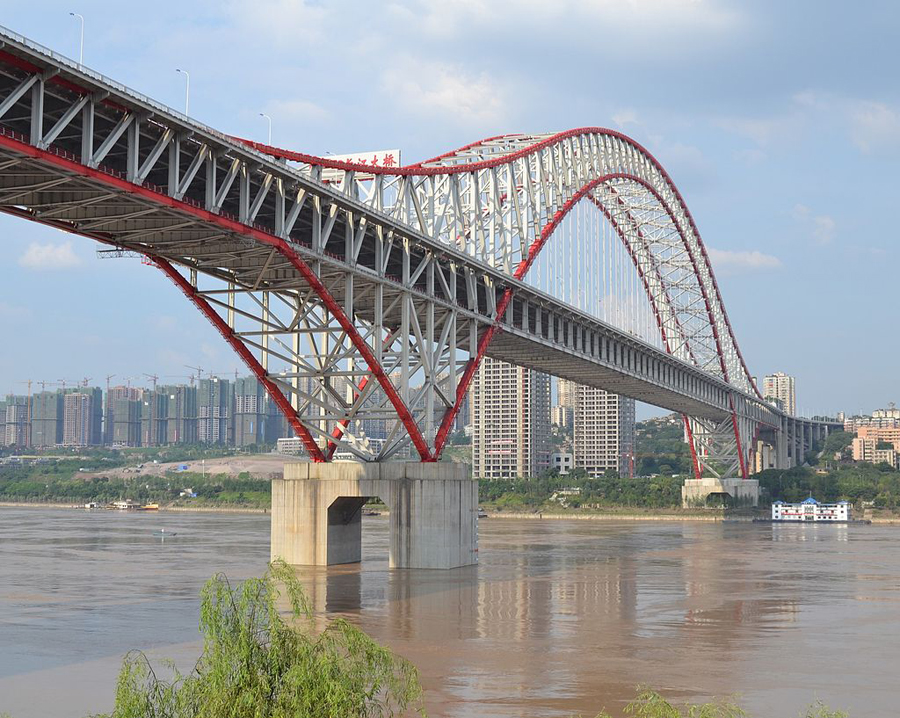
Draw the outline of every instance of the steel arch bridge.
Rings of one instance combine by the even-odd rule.
[[[298,153],[224,135],[6,30],[0,55],[0,210],[91,238],[110,247],[109,254],[138,253],[162,271],[208,319],[263,384],[315,461],[329,461],[340,446],[365,460],[386,460],[410,451],[422,461],[437,461],[482,357],[497,357],[682,412],[698,476],[747,477],[756,452],[769,445],[774,466],[793,465],[830,425],[790,418],[762,400],[742,357],[696,224],[671,178],[648,151],[623,134],[598,127],[553,134],[495,136],[414,165],[354,164]],[[529,282],[529,273],[575,207],[589,205],[602,214],[626,251],[652,313],[657,342],[643,340]],[[394,422],[386,441],[376,449],[359,439],[359,429],[370,418]]]

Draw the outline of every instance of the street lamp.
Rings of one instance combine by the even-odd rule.
[[[185,115],[189,115],[189,106],[190,84],[190,75],[188,71],[180,68],[176,68],[176,72],[182,73],[186,79],[185,111]]]
[[[80,35],[79,58],[79,66],[83,65],[83,57],[84,35],[84,18],[81,14],[73,12],[69,12],[70,16],[77,17],[80,21]]]
[[[268,124],[268,133],[267,144],[271,147],[272,137],[272,120],[270,116],[265,113],[260,112],[259,115],[267,120]]]

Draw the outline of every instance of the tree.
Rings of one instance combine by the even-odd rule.
[[[125,657],[117,686],[115,708],[108,718],[329,718],[336,716],[364,718],[400,715],[410,707],[423,715],[421,690],[416,669],[343,619],[332,620],[320,634],[314,631],[310,604],[292,570],[282,562],[275,562],[263,576],[233,587],[221,573],[206,583],[201,595],[201,630],[204,636],[204,651],[193,670],[184,676],[168,664],[173,679],[160,678],[143,653],[133,651]],[[279,611],[290,608],[288,620]]]

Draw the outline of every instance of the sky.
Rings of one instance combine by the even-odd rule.
[[[225,132],[266,141],[267,124],[260,112],[272,116],[272,144],[318,154],[400,147],[407,164],[490,135],[601,126],[623,131],[647,147],[665,167],[684,196],[710,254],[729,316],[750,371],[758,377],[779,370],[796,376],[799,411],[804,414],[869,411],[900,399],[898,308],[898,226],[895,215],[900,137],[900,42],[900,7],[894,2],[675,0],[436,0],[307,2],[279,0],[129,3],[80,0],[29,2],[5,0],[0,8],[0,24],[73,58],[78,56],[79,22],[70,12],[85,16],[84,64],[181,111],[185,104],[183,67],[191,73],[190,115]],[[25,393],[25,382],[90,379],[93,385],[156,374],[172,382],[185,380],[192,365],[223,374],[239,367],[239,360],[161,273],[132,259],[97,259],[92,241],[0,215],[0,392]]]

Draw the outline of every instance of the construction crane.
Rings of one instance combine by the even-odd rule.
[[[81,385],[83,388],[87,388],[92,378],[90,377],[84,377],[81,381]]]
[[[203,371],[201,367],[198,366],[184,365],[187,368],[194,369],[197,373],[197,377],[198,381],[202,379],[202,375]],[[195,385],[194,384],[194,377],[195,376],[191,375],[191,386]]]
[[[156,391],[157,383],[160,377],[157,375],[144,373],[144,376],[150,379],[152,383],[152,388],[154,392]]]

